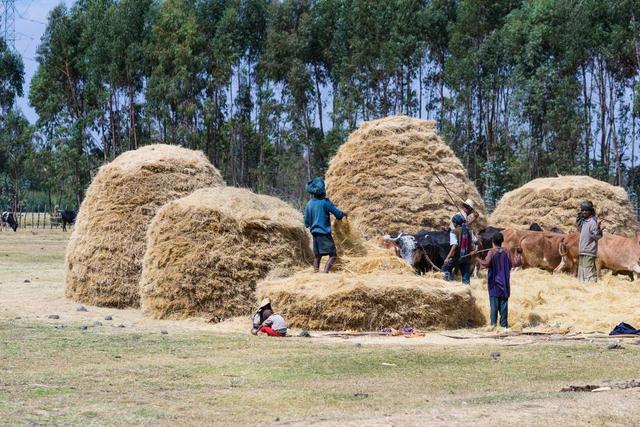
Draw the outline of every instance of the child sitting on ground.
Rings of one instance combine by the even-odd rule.
[[[497,323],[498,311],[500,315],[500,326],[506,330],[508,327],[508,300],[510,296],[510,272],[512,268],[521,265],[522,261],[521,255],[517,254],[513,255],[507,250],[501,247],[504,240],[502,233],[496,233],[492,240],[492,248],[488,253],[484,260],[478,259],[481,266],[488,269],[488,288],[490,307],[490,319],[491,327],[496,327]]]
[[[252,334],[257,335],[266,335],[278,337],[282,337],[286,336],[287,330],[287,325],[284,319],[280,314],[274,313],[271,307],[270,300],[269,298],[265,298],[260,304],[258,311],[254,314],[252,324],[253,322]]]

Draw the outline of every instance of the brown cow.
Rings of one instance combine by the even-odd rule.
[[[600,278],[600,270],[603,268],[610,270],[614,274],[626,274],[630,276],[632,280],[640,275],[640,242],[637,238],[631,238],[605,233],[598,243],[598,254],[596,260],[596,267]]]
[[[508,248],[512,251],[522,250],[523,268],[531,267],[535,267],[554,272],[573,268],[573,261],[564,256],[566,250],[564,241],[567,236],[560,234],[548,232],[540,232],[510,229],[503,230],[504,240],[503,247]]]
[[[640,235],[635,238],[624,237],[616,234],[604,233],[602,238],[598,242],[598,252],[596,260],[596,266],[598,277],[601,277],[601,269],[611,270],[613,274],[624,274],[629,276],[632,280],[640,274]],[[570,233],[565,240],[565,259],[577,268],[571,268],[572,273],[577,273],[577,269],[579,246],[579,233]]]

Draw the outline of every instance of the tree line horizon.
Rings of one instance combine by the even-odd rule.
[[[61,4],[51,10],[36,54],[37,68],[27,93],[38,119],[32,126],[15,106],[15,99],[24,94],[24,68],[21,57],[0,41],[0,209],[41,205],[79,205],[96,169],[121,153],[151,143],[168,143],[203,151],[229,184],[275,195],[300,207],[305,198],[304,185],[309,178],[324,174],[331,156],[361,122],[399,114],[436,121],[439,133],[460,158],[490,209],[504,193],[538,177],[561,175],[588,175],[626,188],[636,206],[640,180],[635,159],[639,139],[640,93],[640,0],[601,1],[537,0],[522,1],[450,0],[78,0],[69,7]]]

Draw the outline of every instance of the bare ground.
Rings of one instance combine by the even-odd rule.
[[[614,390],[597,393],[559,393],[563,386],[640,379],[640,348],[634,339],[622,339],[624,349],[606,350],[611,339],[597,335],[524,335],[498,336],[480,330],[433,331],[420,338],[366,336],[336,337],[312,332],[315,338],[266,339],[248,336],[249,319],[240,318],[212,325],[197,319],[182,321],[162,321],[144,318],[138,310],[123,310],[86,306],[87,312],[77,311],[79,304],[65,299],[62,278],[63,253],[68,235],[60,231],[34,232],[24,229],[17,233],[0,232],[0,425],[33,423],[118,425],[137,424],[222,424],[463,425],[472,424],[542,425],[553,424],[639,425],[640,389]],[[58,314],[61,319],[47,319],[48,314]]]

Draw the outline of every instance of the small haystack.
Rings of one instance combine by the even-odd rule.
[[[490,223],[494,226],[525,229],[532,223],[537,223],[545,229],[557,226],[567,231],[575,231],[576,223],[576,217],[580,203],[585,200],[589,200],[593,202],[598,215],[604,216],[606,220],[603,225],[611,231],[620,231],[633,234],[638,226],[626,192],[623,188],[614,186],[587,176],[563,176],[554,178],[538,178],[513,191],[504,194],[490,218]]]
[[[312,258],[309,237],[302,220],[302,215],[284,202],[274,197],[255,194],[247,190],[227,187],[199,190],[186,197],[169,203],[160,210],[149,227],[148,244],[140,286],[143,312],[155,318],[179,318],[202,316],[218,320],[237,315],[248,315],[253,305],[256,282],[274,269],[290,272],[309,265]]]
[[[274,308],[284,316],[290,326],[309,329],[330,330],[379,330],[384,327],[400,328],[406,326],[417,328],[454,328],[483,325],[485,321],[468,287],[450,283],[437,279],[400,274],[380,272],[373,274],[357,274],[343,273],[327,274],[302,272],[288,278],[263,280],[256,291],[258,299],[269,297]]]
[[[189,194],[199,188],[224,185],[222,177],[201,152],[168,145],[149,145],[134,151],[125,152],[110,163],[101,167],[88,189],[78,215],[77,222],[67,249],[65,265],[66,296],[76,301],[93,305],[119,307],[137,307],[139,303],[139,290],[138,285],[145,248],[145,238],[147,226],[159,208],[169,201]]]
[[[565,274],[553,274],[537,269],[527,269],[513,272],[511,276],[511,295],[509,299],[508,316],[511,329],[518,330],[525,328],[533,328],[533,330],[563,333],[570,332],[597,332],[608,333],[617,324],[624,321],[637,327],[640,323],[640,312],[637,305],[640,300],[640,287],[623,276],[614,276],[608,273],[596,284],[581,284],[575,277]],[[474,279],[471,285],[478,304],[488,318],[489,306],[486,278],[481,281]]]
[[[404,116],[395,116],[364,123],[359,129],[352,133],[330,162],[326,176],[327,192],[332,201],[356,220],[367,237],[400,231],[416,232],[424,228],[437,229],[448,225],[451,217],[459,209],[462,199],[471,198],[482,217],[477,221],[478,227],[486,224],[484,204],[475,186],[468,178],[462,164],[451,149],[437,135],[434,121],[419,120]],[[455,206],[434,174],[434,170],[447,187],[458,206]]]

